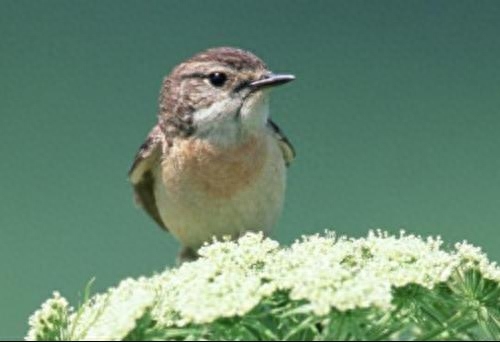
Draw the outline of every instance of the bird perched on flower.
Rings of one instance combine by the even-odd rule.
[[[129,177],[134,189],[136,201],[160,226],[174,235],[182,245],[180,260],[196,259],[196,250],[214,237],[230,236],[235,238],[247,231],[269,231],[280,215],[284,200],[287,167],[295,157],[294,149],[279,127],[269,117],[269,90],[275,86],[292,81],[295,76],[272,73],[260,59],[250,52],[230,47],[207,49],[177,66],[164,81],[160,91],[158,121],[139,150],[129,172]]]

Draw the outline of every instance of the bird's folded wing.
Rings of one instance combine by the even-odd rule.
[[[163,222],[159,214],[154,194],[154,179],[152,171],[153,166],[160,162],[162,146],[162,138],[159,126],[157,125],[152,129],[144,143],[141,146],[135,157],[134,161],[128,173],[129,179],[133,186],[136,203],[140,205],[160,226],[166,230],[168,229]]]
[[[269,119],[268,121],[268,125],[271,129],[274,136],[277,140],[282,152],[286,165],[289,166],[294,159],[296,155],[295,150],[293,146],[285,135],[276,123]]]

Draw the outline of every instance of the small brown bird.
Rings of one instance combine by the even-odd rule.
[[[280,129],[269,117],[269,88],[294,80],[292,75],[275,74],[269,71],[263,61],[249,52],[231,47],[223,47],[206,50],[178,65],[164,81],[160,92],[158,122],[153,128],[138,152],[129,173],[129,178],[134,188],[136,201],[160,226],[173,234],[183,246],[180,256],[181,260],[196,259],[196,252],[203,243],[211,241],[213,237],[231,236],[235,238],[247,231],[269,231],[280,215],[284,200],[287,167],[295,157],[294,149]]]

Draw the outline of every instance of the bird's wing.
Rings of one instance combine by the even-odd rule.
[[[277,124],[270,119],[268,119],[268,125],[271,129],[272,133],[277,140],[283,155],[286,164],[288,167],[295,158],[296,154],[294,148],[288,139],[285,135],[281,130]]]
[[[142,207],[161,227],[168,231],[168,229],[161,219],[157,206],[154,194],[154,179],[152,171],[155,164],[160,162],[162,146],[162,139],[161,130],[157,124],[150,132],[144,143],[141,146],[135,157],[134,161],[128,173],[129,179],[133,186],[136,203]]]

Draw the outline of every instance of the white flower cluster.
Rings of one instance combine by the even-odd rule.
[[[159,282],[161,305],[157,306],[156,314],[166,326],[174,325],[181,326],[188,323],[203,323],[210,322],[220,317],[242,316],[256,306],[264,296],[269,295],[274,291],[269,286],[263,283],[263,269],[270,257],[279,247],[278,243],[269,239],[263,239],[262,234],[248,234],[237,242],[230,241],[218,242],[203,247],[199,253],[201,257],[198,261],[184,264],[177,269],[164,273]]]
[[[378,230],[361,239],[336,238],[334,233],[304,237],[288,248],[280,248],[278,243],[257,233],[248,233],[237,241],[223,241],[204,246],[200,251],[200,259],[151,277],[124,281],[104,294],[97,295],[78,312],[69,316],[69,334],[72,339],[87,340],[103,339],[118,340],[123,338],[135,328],[138,319],[148,313],[160,327],[181,327],[187,324],[205,324],[223,317],[243,316],[254,308],[265,298],[280,290],[288,293],[291,300],[305,302],[303,309],[318,315],[328,314],[332,308],[342,311],[358,308],[374,307],[391,310],[392,289],[410,284],[417,284],[430,289],[439,283],[447,281],[458,267],[462,269],[477,268],[485,278],[500,282],[500,269],[495,263],[491,263],[480,249],[466,243],[456,244],[454,252],[446,252],[441,249],[442,242],[440,238],[423,238],[402,232],[397,237]],[[67,302],[58,295],[48,301],[30,319],[31,330],[26,338],[33,339],[49,320],[40,318],[53,316],[63,308],[67,311]]]
[[[54,292],[52,297],[42,304],[42,307],[29,318],[30,329],[25,339],[29,341],[44,340],[49,340],[57,337],[64,341],[64,336],[58,333],[66,328],[68,313],[72,311],[66,299],[62,297],[58,292]]]
[[[107,293],[97,295],[84,305],[80,312],[73,313],[70,317],[70,323],[71,335],[73,340],[89,341],[102,340],[121,340],[131,331],[135,328],[137,320],[141,318],[146,312],[152,308],[156,299],[156,291],[151,281],[145,278],[141,278],[137,280],[129,279],[124,280],[115,288],[111,288]]]
[[[490,262],[487,257],[482,251],[480,247],[473,246],[465,241],[464,242],[455,244],[456,253],[458,258],[464,267],[465,268],[477,268],[482,274],[484,278],[493,280],[500,283],[500,269],[496,262]]]

